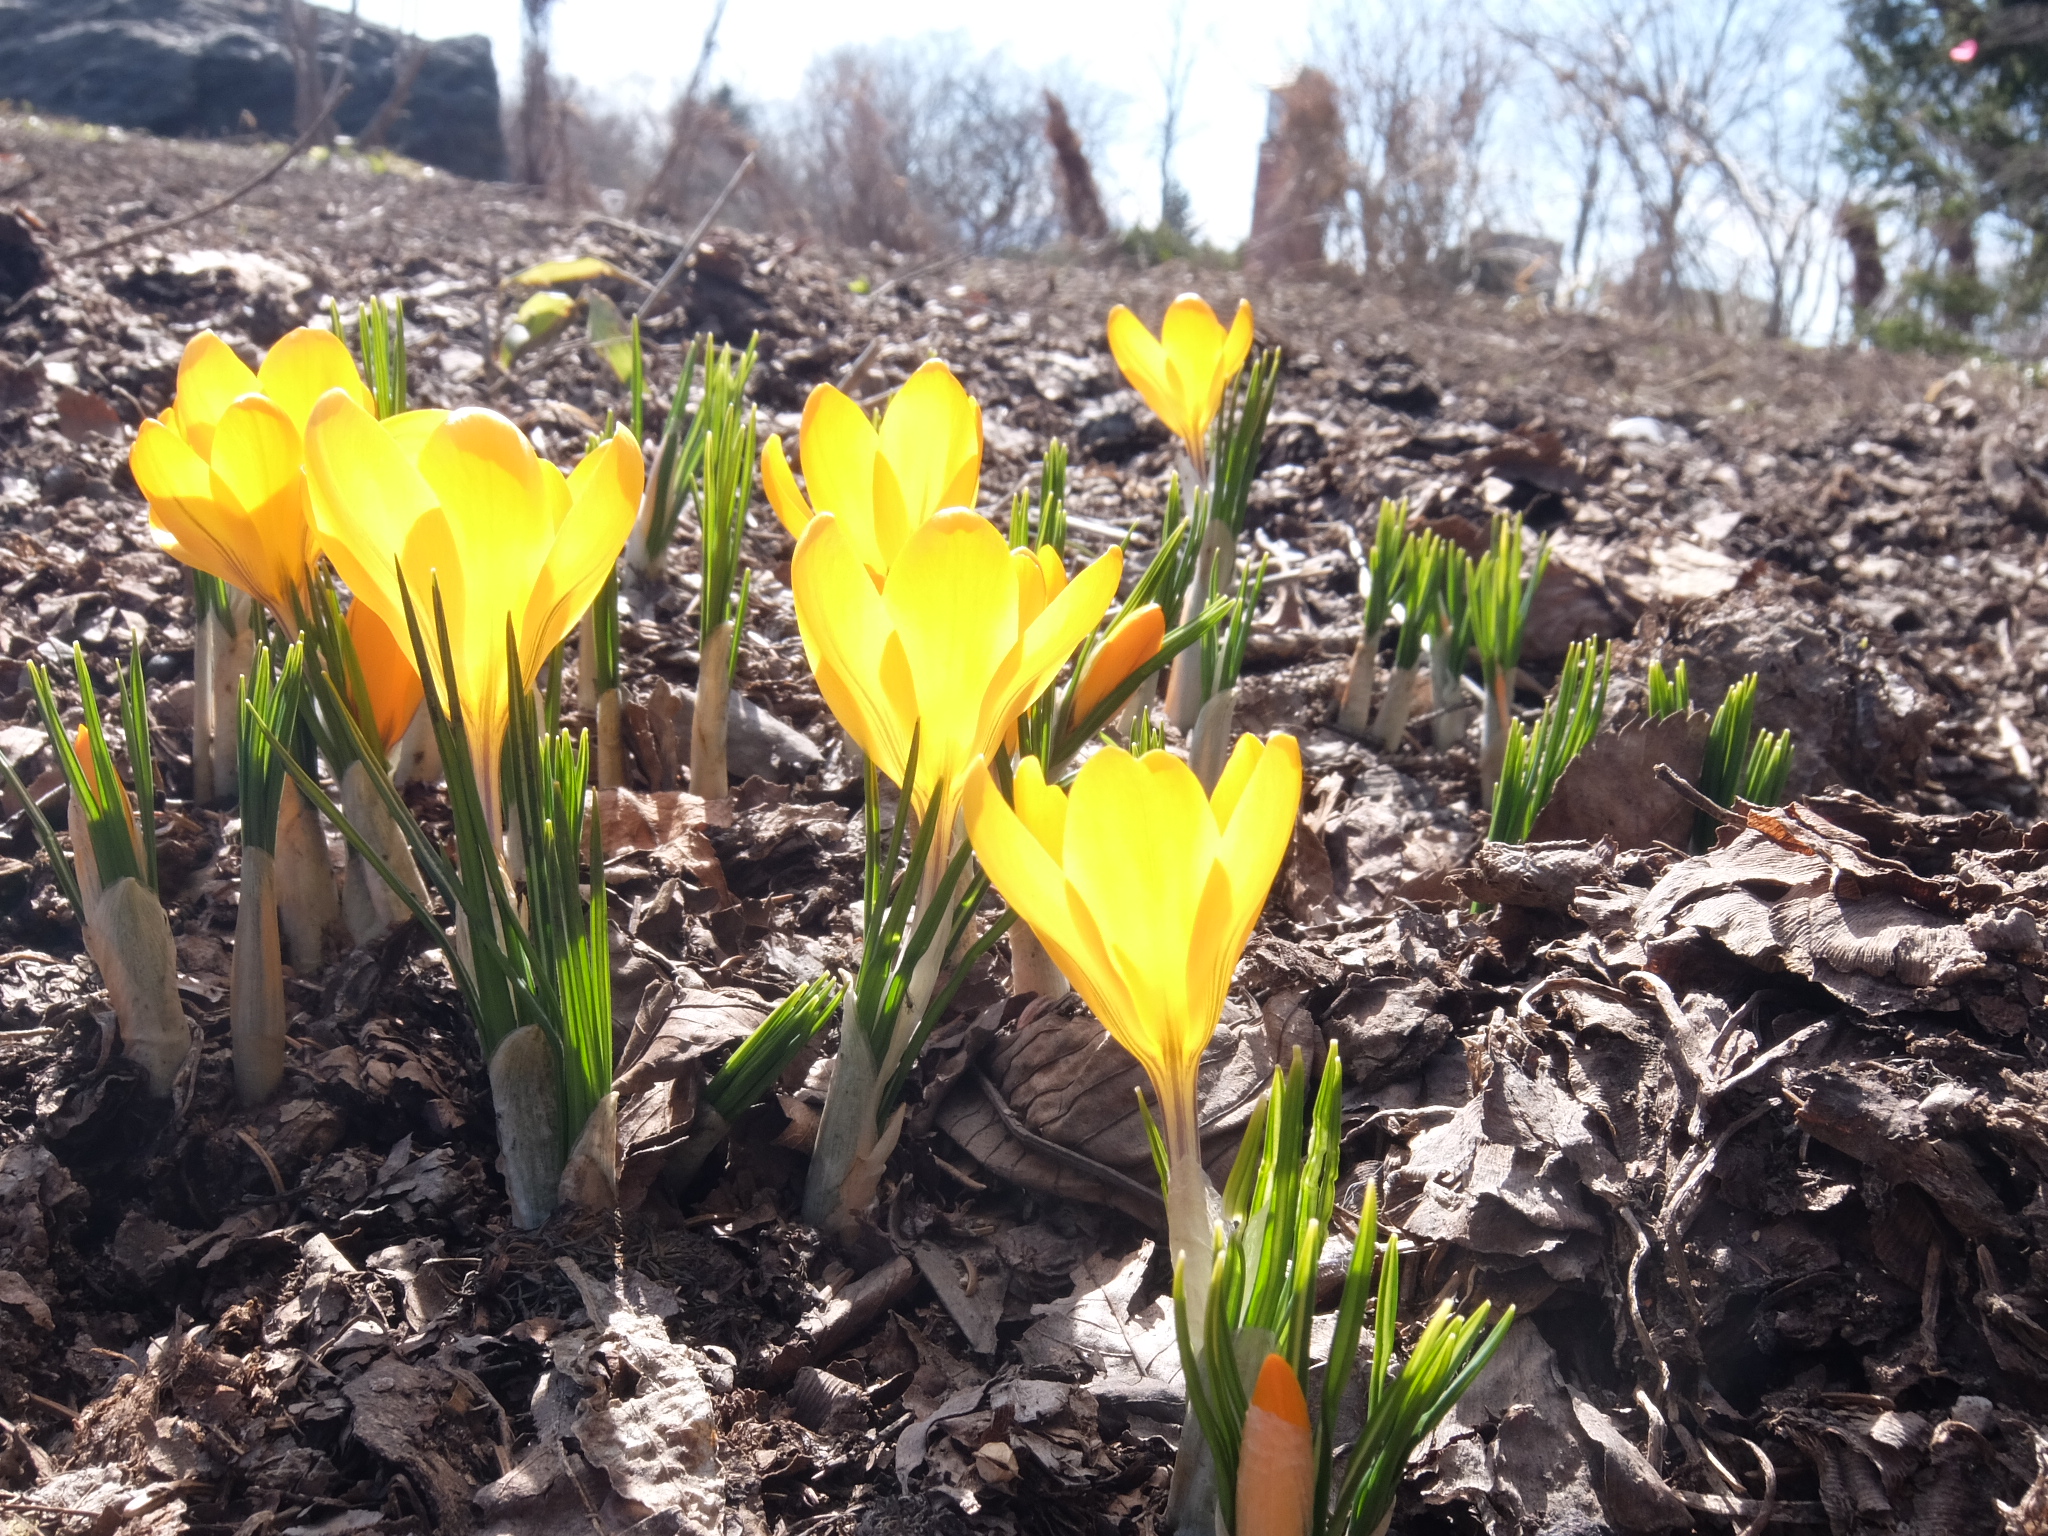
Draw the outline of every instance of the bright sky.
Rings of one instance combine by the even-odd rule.
[[[893,0],[875,8],[795,0],[772,6],[738,0],[726,9],[710,74],[713,82],[729,82],[744,99],[791,100],[812,57],[846,44],[939,31],[965,32],[979,52],[1001,49],[1030,70],[1065,62],[1075,73],[1127,98],[1120,142],[1097,167],[1114,219],[1157,217],[1156,132],[1175,0],[1055,0],[963,6],[948,0]],[[1183,0],[1186,34],[1196,51],[1187,120],[1176,164],[1203,234],[1226,247],[1242,239],[1248,228],[1257,151],[1265,125],[1266,90],[1289,79],[1308,55],[1316,0]],[[694,65],[711,8],[708,0],[650,4],[631,0],[559,0],[554,9],[552,56],[557,69],[604,91],[668,102]],[[491,37],[502,83],[517,83],[520,0],[360,0],[362,18],[434,37],[481,33]]]

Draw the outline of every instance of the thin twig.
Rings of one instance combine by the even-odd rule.
[[[1054,1142],[1027,1129],[1015,1115],[997,1087],[977,1068],[974,1075],[979,1088],[1008,1131],[1031,1148],[1075,1168],[1091,1177],[1145,1202],[1148,1207],[1164,1205],[1159,1192],[1077,1151]]]
[[[137,240],[154,236],[196,221],[223,209],[272,180],[323,134],[329,116],[351,87],[344,81],[331,94],[316,122],[264,171],[211,202],[177,216],[137,228],[63,255],[62,260],[72,262],[99,255]]]
[[[695,255],[699,243],[726,202],[756,162],[756,152],[750,149],[684,242],[674,261],[650,290],[635,312],[635,318],[645,317]]]

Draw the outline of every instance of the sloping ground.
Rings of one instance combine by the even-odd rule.
[[[1334,281],[1252,289],[1261,335],[1289,357],[1253,515],[1275,572],[1239,699],[1243,726],[1301,735],[1310,784],[1302,828],[1211,1058],[1205,1092],[1222,1156],[1275,1052],[1335,1039],[1347,1062],[1348,1204],[1378,1175],[1396,1224],[1422,1247],[1405,1304],[1479,1293],[1528,1311],[1508,1350],[1416,1463],[1403,1527],[1986,1531],[2032,1484],[2048,1379],[2043,900],[2048,829],[2033,828],[2041,526],[2048,525],[2043,404],[2003,371],[1739,345],[1476,301],[1417,308]],[[613,1230],[509,1231],[475,1047],[438,962],[410,935],[295,981],[292,1062],[280,1100],[251,1117],[232,1108],[223,1005],[236,856],[219,814],[173,801],[164,836],[186,997],[207,1049],[172,1111],[150,1111],[104,1046],[97,982],[25,828],[9,823],[0,1037],[0,1474],[24,1518],[57,1528],[277,1530],[844,1529],[1156,1530],[1179,1409],[1130,1064],[1086,1016],[1006,1006],[999,972],[972,984],[928,1056],[871,1242],[837,1254],[792,1220],[813,1091],[801,1083],[742,1123],[726,1158],[680,1189],[629,1160],[634,1207]],[[0,189],[25,177],[51,280],[0,307],[0,751],[48,776],[22,663],[82,644],[105,674],[134,623],[147,625],[166,773],[183,790],[191,615],[183,575],[155,551],[123,459],[134,422],[168,403],[182,341],[203,324],[258,348],[340,296],[406,294],[418,399],[495,405],[566,461],[621,397],[584,349],[558,342],[491,371],[504,275],[541,256],[596,252],[651,280],[675,254],[667,236],[562,215],[490,188],[337,162],[291,171],[222,215],[73,266],[59,254],[188,207],[258,168],[257,150],[161,144],[0,117]],[[1621,726],[1651,656],[1689,660],[1696,701],[1757,670],[1759,723],[1796,732],[1795,807],[1690,860],[1652,842],[1685,821],[1648,769],[1683,752],[1635,725],[1604,741],[1535,850],[1484,853],[1468,752],[1376,754],[1326,728],[1357,629],[1357,540],[1384,494],[1471,539],[1493,505],[1522,509],[1558,550],[1525,653],[1532,705],[1571,639],[1614,635]],[[1183,287],[1234,301],[1239,274],[831,256],[718,230],[650,336],[661,386],[693,333],[762,337],[756,397],[784,433],[818,381],[879,395],[936,351],[987,408],[983,508],[998,508],[1052,434],[1076,444],[1076,544],[1094,551],[1135,523],[1141,556],[1164,499],[1167,447],[1100,341],[1111,302],[1152,317]],[[795,981],[854,958],[858,771],[806,676],[783,582],[790,543],[762,510],[747,549],[759,577],[739,685],[794,733],[763,727],[730,815],[609,805],[621,1038],[647,1067],[625,1119],[645,1137],[688,1115],[699,1070]],[[686,554],[622,625],[639,787],[672,790],[695,661]]]

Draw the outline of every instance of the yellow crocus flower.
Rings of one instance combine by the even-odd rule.
[[[919,742],[917,783],[909,789],[920,816],[938,795],[940,847],[948,840],[950,816],[972,763],[995,750],[1022,711],[1046,689],[1084,636],[1100,622],[1121,578],[1122,550],[1113,548],[1052,593],[1044,564],[1029,551],[1012,551],[994,526],[975,512],[947,511],[930,518],[903,541],[879,589],[850,532],[836,514],[820,513],[806,526],[793,559],[794,604],[806,652],[822,694],[841,724],[881,770],[900,785],[914,734]]]
[[[173,406],[142,425],[130,455],[131,471],[149,503],[151,528],[161,548],[183,563],[227,582],[261,602],[287,632],[296,633],[316,554],[301,472],[304,432],[316,400],[336,389],[367,410],[371,400],[345,344],[331,332],[301,327],[282,337],[253,372],[216,334],[202,331],[184,349]]]
[[[1158,1097],[1169,1160],[1169,1236],[1176,1258],[1185,1258],[1191,1310],[1200,1319],[1208,1290],[1211,1238],[1197,1122],[1197,1073],[1221,1015],[1229,983],[1290,844],[1301,796],[1300,754],[1294,737],[1278,733],[1267,743],[1242,735],[1211,797],[1184,761],[1161,750],[1138,757],[1107,747],[1084,763],[1069,792],[1047,784],[1035,759],[1025,759],[1013,777],[1014,810],[983,765],[968,775],[964,795],[966,829],[985,873],[1109,1032],[1145,1069]]]
[[[313,410],[306,438],[306,472],[320,545],[361,605],[367,604],[395,635],[407,634],[402,590],[410,594],[439,670],[440,637],[435,628],[433,592],[437,581],[447,621],[447,639],[460,698],[490,825],[500,828],[498,771],[512,688],[533,688],[553,649],[577,623],[617,561],[637,511],[645,471],[641,451],[628,434],[616,433],[590,452],[568,477],[541,457],[513,423],[488,409],[409,412],[382,423],[339,390],[324,397]],[[507,675],[507,620],[517,643],[522,677]]]
[[[1253,313],[1248,301],[1241,300],[1227,333],[1206,301],[1191,293],[1178,296],[1166,310],[1159,336],[1155,337],[1127,306],[1116,305],[1107,320],[1107,342],[1125,378],[1186,447],[1199,475],[1207,475],[1207,435],[1227,386],[1244,365],[1253,341]]]
[[[983,442],[981,410],[942,360],[925,362],[891,398],[877,427],[852,399],[829,384],[816,387],[807,400],[799,435],[799,454],[809,498],[798,490],[779,436],[770,436],[762,451],[761,476],[764,493],[788,532],[799,539],[816,514],[833,513],[865,565],[881,580],[907,539],[941,510],[975,506]]]

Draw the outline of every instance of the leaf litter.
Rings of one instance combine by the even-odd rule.
[[[1574,316],[1527,322],[1473,305],[1407,309],[1302,283],[1257,296],[1289,369],[1251,517],[1278,575],[1239,694],[1246,729],[1298,731],[1311,784],[1303,825],[1204,1072],[1205,1144],[1220,1170],[1271,1063],[1334,1040],[1347,1067],[1345,1209],[1375,1177],[1408,1244],[1404,1317],[1448,1295],[1517,1303],[1529,1320],[1416,1458],[1396,1520],[1518,1536],[1549,1530],[2048,1531],[2048,1211],[2047,840],[2032,774],[2048,740],[2034,713],[2048,409],[1992,374],[1894,358],[1808,357]],[[206,1046],[172,1107],[153,1110],[106,1041],[97,981],[26,834],[0,849],[0,1502],[53,1530],[1158,1530],[1182,1406],[1151,1170],[1129,1103],[1139,1072],[1077,1007],[1010,1004],[994,970],[972,979],[928,1054],[870,1237],[836,1252],[793,1220],[820,1078],[805,1058],[690,1182],[662,1175],[723,1052],[797,981],[854,963],[859,768],[808,680],[786,595],[787,540],[758,516],[746,552],[758,575],[729,808],[680,790],[696,664],[682,581],[630,589],[621,631],[635,781],[602,806],[615,925],[626,1209],[525,1234],[508,1228],[476,1050],[445,975],[409,934],[293,982],[286,1091],[253,1116],[233,1110],[223,1014],[236,859],[220,814],[171,805],[162,832],[185,998]],[[123,464],[126,431],[167,402],[182,339],[202,324],[260,348],[333,294],[405,293],[424,402],[491,401],[560,457],[617,402],[597,360],[564,348],[479,384],[499,275],[571,251],[652,272],[673,247],[453,180],[290,172],[236,211],[236,240],[286,276],[254,279],[207,255],[221,229],[72,270],[56,254],[185,189],[230,182],[243,147],[87,142],[0,116],[0,141],[37,162],[52,276],[0,322],[0,745],[47,794],[21,663],[81,644],[102,668],[146,625],[167,779],[183,785],[192,618],[181,575],[153,549]],[[1531,846],[1483,845],[1471,755],[1412,741],[1386,759],[1326,728],[1358,624],[1350,532],[1401,493],[1428,527],[1478,541],[1492,497],[1554,527],[1557,552],[1523,659],[1538,693],[1571,639],[1616,635],[1616,682],[1683,655],[1702,699],[1756,670],[1759,723],[1798,734],[1794,798],[1684,858],[1690,815],[1648,772],[1696,754],[1697,721],[1622,724],[1573,768]],[[764,333],[758,392],[778,431],[875,336],[878,388],[942,351],[986,406],[990,490],[1024,478],[1045,435],[1080,441],[1072,509],[1090,550],[1137,517],[1142,557],[1169,461],[1098,342],[1109,302],[1148,305],[1222,275],[981,262],[852,292],[885,257],[838,258],[718,229],[651,337],[657,360],[697,330]]]

